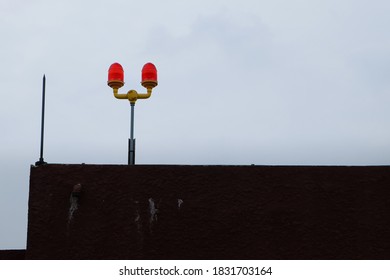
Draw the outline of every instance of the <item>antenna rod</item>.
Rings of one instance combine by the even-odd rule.
[[[45,90],[46,78],[44,74],[43,76],[42,95],[42,107],[41,126],[41,135],[40,152],[40,156],[39,161],[34,164],[37,166],[45,164],[47,163],[45,162],[44,161],[43,156],[43,152],[44,134],[44,122],[45,104]]]

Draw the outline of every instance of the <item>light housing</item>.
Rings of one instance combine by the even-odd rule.
[[[149,62],[144,65],[142,69],[141,82],[142,86],[143,86],[148,89],[151,89],[158,85],[157,76],[157,70],[154,64]]]
[[[113,63],[110,67],[108,71],[108,83],[107,81],[108,86],[109,86],[114,89],[117,89],[123,86],[124,84],[124,71],[122,66],[118,63]]]

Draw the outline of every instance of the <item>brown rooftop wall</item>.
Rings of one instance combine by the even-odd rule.
[[[25,258],[25,256],[26,250],[0,250],[0,260],[24,260]]]
[[[390,167],[300,166],[160,166],[90,165],[50,165],[31,168],[28,222],[27,259],[390,259]],[[78,183],[82,184],[80,196],[72,196],[73,187]]]

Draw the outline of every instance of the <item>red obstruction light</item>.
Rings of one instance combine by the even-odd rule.
[[[107,82],[110,87],[118,89],[124,85],[124,71],[122,66],[118,63],[113,63],[110,67],[108,71],[108,82]]]
[[[141,84],[146,88],[152,88],[156,86],[157,86],[158,82],[157,81],[157,70],[154,64],[149,62],[144,65],[142,69],[142,79]]]
[[[134,127],[134,108],[137,100],[142,99],[147,99],[151,97],[152,91],[154,87],[158,85],[157,78],[157,70],[154,64],[150,63],[145,64],[142,69],[142,77],[141,84],[147,89],[147,93],[139,93],[135,90],[130,90],[126,93],[119,93],[118,89],[124,85],[124,71],[122,67],[119,63],[113,63],[110,67],[108,71],[108,84],[113,90],[114,97],[118,99],[125,99],[129,101],[131,106],[130,123],[130,132],[128,156],[128,165],[135,165],[135,150]]]

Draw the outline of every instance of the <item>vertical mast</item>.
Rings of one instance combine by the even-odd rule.
[[[43,75],[42,94],[42,106],[41,125],[41,135],[40,152],[40,156],[39,161],[35,163],[36,166],[46,164],[46,162],[44,162],[43,155],[44,134],[44,122],[45,104],[45,89],[46,79],[45,75]]]

